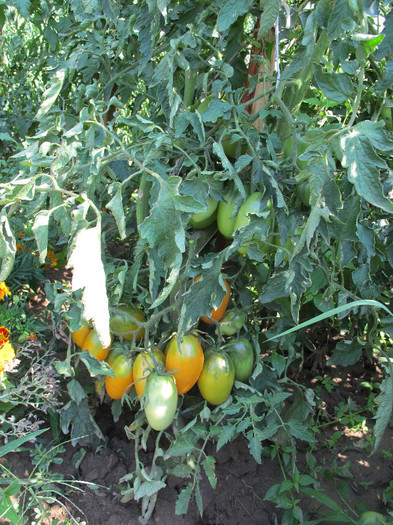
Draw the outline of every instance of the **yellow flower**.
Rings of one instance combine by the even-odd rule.
[[[48,250],[46,257],[48,259],[52,262],[44,265],[46,266],[44,268],[47,270],[56,266],[57,266],[57,258],[55,255],[53,250]]]
[[[0,300],[2,300],[3,299],[5,295],[11,295],[11,293],[6,285],[4,281],[0,283]]]
[[[2,372],[6,364],[10,361],[15,357],[15,352],[10,342],[6,341],[1,343],[0,348],[0,373]]]

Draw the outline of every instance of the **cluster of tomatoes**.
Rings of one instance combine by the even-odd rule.
[[[270,235],[273,233],[275,220],[271,200],[264,197],[264,193],[258,191],[250,194],[243,203],[241,203],[242,197],[235,187],[231,187],[224,195],[224,200],[217,201],[210,196],[207,197],[206,204],[206,211],[193,215],[190,220],[190,224],[193,228],[198,230],[203,229],[211,225],[216,221],[218,229],[223,236],[228,239],[232,239],[236,231],[246,226],[250,223],[252,216],[260,216],[264,222],[266,234],[265,239],[261,236],[258,240],[254,239],[245,243],[238,248],[239,253],[247,255],[250,244],[257,244],[258,249],[265,253],[269,252],[271,248],[271,240]]]
[[[252,374],[254,362],[254,351],[250,342],[245,338],[233,338],[223,349],[209,348],[204,351],[196,334],[186,334],[181,340],[175,335],[169,340],[163,352],[157,348],[150,350],[139,351],[136,356],[119,347],[111,349],[111,345],[105,348],[101,345],[96,330],[87,323],[83,323],[79,329],[71,334],[76,345],[83,351],[88,351],[100,361],[106,360],[114,373],[114,377],[106,376],[105,385],[108,396],[113,399],[119,399],[134,388],[138,397],[143,403],[145,413],[148,423],[156,430],[163,430],[171,424],[176,412],[178,401],[178,395],[187,394],[196,384],[204,400],[214,405],[218,405],[226,401],[230,394],[235,380],[247,381]],[[145,317],[142,311],[131,305],[120,305],[113,309],[110,322],[111,334],[136,343],[143,338]],[[237,333],[246,321],[246,313],[233,309],[227,309],[230,297],[230,288],[225,278],[226,293],[219,307],[213,310],[210,315],[202,316],[201,320],[207,324],[219,323],[223,334],[230,335]]]

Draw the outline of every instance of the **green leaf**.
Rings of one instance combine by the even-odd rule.
[[[79,404],[82,400],[87,398],[87,395],[81,384],[75,379],[72,379],[67,385],[67,389],[69,393],[70,397],[75,403]]]
[[[338,515],[337,517],[341,516],[344,522],[347,522],[346,515],[338,504],[332,499],[321,492],[313,488],[307,487],[301,487],[301,491],[308,496],[318,501],[329,508],[336,512]]]
[[[73,268],[72,287],[72,291],[82,289],[82,301],[84,308],[84,315],[86,319],[91,319],[99,337],[101,343],[105,348],[109,346],[111,342],[109,327],[109,312],[108,299],[106,289],[106,280],[104,268],[101,257],[101,238],[100,223],[93,228],[85,229],[79,231],[76,236],[69,261],[69,266]]]
[[[371,454],[375,453],[381,441],[383,434],[389,423],[392,414],[393,406],[393,368],[390,362],[389,365],[389,371],[387,375],[381,383],[380,388],[381,391],[377,398],[378,406],[377,412],[375,417],[376,421],[374,429],[375,440],[372,449]]]
[[[0,447],[0,458],[6,455],[11,452],[15,452],[28,441],[33,440],[40,435],[49,429],[41,429],[36,431],[28,433],[27,435],[21,437],[8,442],[7,444]]]
[[[216,449],[217,451],[221,449],[225,444],[233,440],[234,437],[236,433],[236,428],[235,426],[230,424],[225,426],[221,428],[221,430],[217,444]]]
[[[327,364],[329,366],[338,365],[345,366],[349,366],[354,364],[359,361],[363,353],[363,350],[367,343],[361,341],[357,338],[350,341],[346,340],[344,341],[340,341],[336,346],[333,352],[331,357],[328,359]]]
[[[328,35],[330,40],[332,41],[337,38],[345,32],[343,31],[352,31],[356,28],[356,23],[353,17],[352,13],[350,9],[348,0],[337,0],[334,4],[333,10],[329,18],[328,23]]]
[[[282,2],[279,0],[262,0],[261,7],[264,9],[260,18],[260,25],[257,38],[258,40],[262,40],[273,27],[279,14],[281,8]]]
[[[146,481],[142,482],[139,486],[134,492],[134,499],[138,500],[144,497],[150,497],[158,492],[166,486],[165,482],[158,480],[153,480],[151,481]]]
[[[217,480],[215,473],[215,459],[211,456],[206,456],[202,463],[203,468],[210,484],[213,489],[215,489],[216,488]]]
[[[384,123],[363,123],[363,125],[358,125],[342,136],[341,143],[343,154],[342,165],[348,169],[348,179],[355,187],[358,194],[368,202],[380,208],[389,213],[393,213],[393,202],[383,194],[382,185],[380,178],[380,171],[387,170],[387,163],[375,152],[375,144],[380,143],[379,136],[376,132]],[[385,149],[389,142],[382,146]]]
[[[344,73],[326,72],[323,69],[320,65],[314,64],[315,80],[318,87],[324,94],[328,98],[337,102],[344,102],[351,99],[353,96],[354,88],[350,76]]]
[[[0,282],[5,281],[11,272],[14,264],[15,259],[16,247],[16,243],[9,223],[8,218],[3,209],[0,218],[0,257],[2,260],[1,265],[0,278]]]
[[[91,377],[95,377],[101,375],[103,375],[111,377],[115,377],[115,373],[106,361],[100,361],[87,350],[81,352],[79,356],[81,360],[85,363]]]
[[[310,443],[314,443],[315,439],[311,432],[305,427],[304,423],[297,420],[292,419],[288,421],[289,431],[291,435],[297,439]]]
[[[59,69],[52,78],[53,83],[47,89],[42,96],[42,102],[40,107],[36,115],[36,119],[40,119],[49,111],[56,101],[62,89],[65,78],[67,71],[66,69]]]
[[[106,204],[106,208],[110,209],[112,212],[116,222],[119,231],[120,239],[124,240],[126,237],[126,233],[125,218],[122,197],[121,186],[120,184],[115,194],[110,201]]]
[[[237,0],[228,0],[223,2],[217,18],[217,27],[220,32],[224,32],[242,15],[248,12],[253,3],[253,0],[243,0],[240,2]]]
[[[175,514],[178,515],[187,514],[188,509],[193,490],[193,485],[194,484],[190,483],[179,493],[175,506]]]

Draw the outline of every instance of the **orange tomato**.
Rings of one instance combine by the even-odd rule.
[[[115,373],[115,377],[106,376],[105,383],[107,394],[113,399],[120,399],[125,393],[130,391],[133,385],[133,362],[131,358],[124,354],[118,354],[115,358],[110,366]]]
[[[100,342],[98,335],[95,329],[92,329],[87,335],[83,343],[82,347],[82,351],[88,350],[91,354],[95,356],[99,361],[103,361],[107,357],[109,353],[110,345],[108,347],[104,348]]]
[[[168,343],[165,351],[166,357],[166,367],[168,371],[173,371],[172,374],[175,380],[178,393],[183,394],[189,391],[196,383],[202,370],[204,361],[204,354],[201,346],[197,338],[192,335],[184,335],[178,346],[178,340],[176,335]]]
[[[202,321],[208,324],[214,324],[213,318],[216,321],[221,321],[227,309],[230,297],[230,289],[227,280],[223,278],[226,289],[226,294],[223,299],[221,305],[217,308],[213,310],[209,316],[201,316]],[[201,275],[199,275],[195,278],[195,282],[200,279]]]
[[[151,373],[151,372],[155,370],[157,366],[161,366],[165,369],[165,357],[162,351],[158,349],[154,349],[151,351],[144,351],[139,353],[134,361],[133,370],[134,379],[136,392],[139,398],[141,398],[144,392],[146,384],[146,381]]]
[[[74,342],[77,346],[82,347],[83,344],[85,339],[88,334],[92,329],[92,326],[87,323],[88,322],[83,321],[81,327],[77,330],[73,332],[71,332],[72,338]]]

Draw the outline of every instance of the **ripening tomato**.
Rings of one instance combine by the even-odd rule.
[[[230,309],[232,310],[227,310],[222,319],[220,323],[220,331],[222,335],[233,335],[240,331],[246,322],[247,318],[247,314],[243,310],[235,309]]]
[[[165,370],[166,362],[165,357],[162,351],[158,349],[154,349],[151,351],[144,351],[139,353],[135,359],[133,369],[135,387],[138,397],[141,398],[144,392],[147,378],[153,371],[157,370],[160,366]]]
[[[242,197],[238,191],[234,188],[230,188],[224,195],[224,200],[218,203],[217,214],[217,225],[219,230],[222,235],[228,239],[231,239],[234,231],[235,230],[236,214],[237,211],[240,206]]]
[[[235,376],[235,369],[232,361],[227,353],[212,349],[208,349],[205,354],[205,361],[200,375],[198,381],[198,386],[201,394],[210,404],[218,405],[227,400],[231,392]]]
[[[82,347],[84,341],[89,332],[92,330],[92,326],[88,323],[85,321],[83,321],[80,328],[77,330],[71,333],[73,341],[78,347]]]
[[[168,371],[173,371],[172,374],[175,380],[178,393],[183,394],[187,392],[194,386],[198,379],[202,369],[204,361],[204,355],[203,350],[197,338],[190,334],[184,335],[181,341],[175,336],[170,340],[165,349],[166,361],[166,367]]]
[[[206,200],[207,204],[207,209],[200,213],[193,215],[190,220],[190,225],[197,230],[206,228],[215,222],[216,219],[218,202],[214,199],[212,197],[208,196]]]
[[[380,513],[372,511],[367,511],[363,513],[362,514],[357,523],[359,525],[385,525],[386,521],[383,515]]]
[[[133,362],[131,357],[124,354],[120,354],[115,357],[110,366],[115,373],[115,377],[106,376],[105,383],[107,394],[113,399],[120,399],[125,393],[130,391],[133,385]]]
[[[214,324],[213,320],[220,321],[224,315],[226,311],[229,302],[230,296],[230,288],[228,283],[226,279],[223,279],[226,290],[226,294],[223,299],[219,307],[213,309],[209,316],[201,316],[201,320],[207,324]],[[196,282],[202,277],[199,274],[194,281]]]
[[[254,362],[254,352],[251,344],[245,337],[231,341],[225,349],[228,353],[233,363],[235,370],[235,380],[244,382],[248,380],[252,374]]]
[[[271,232],[274,226],[274,218],[271,200],[267,201],[265,208],[262,208],[263,193],[259,192],[252,193],[241,206],[238,212],[235,223],[235,231],[240,228],[249,224],[251,220],[251,215],[265,212],[269,212],[266,218],[261,218],[261,220],[265,221],[268,228],[268,232]],[[271,248],[263,239],[259,240],[256,236],[255,239],[246,242],[238,249],[239,253],[246,255],[248,252],[247,247],[253,243],[257,243],[260,250],[265,253],[269,252]],[[268,236],[264,239],[267,240]]]
[[[110,325],[111,333],[127,340],[138,342],[143,338],[145,331],[144,327],[139,324],[145,322],[145,317],[142,311],[132,305],[122,304],[111,309]]]
[[[146,385],[146,403],[144,407],[145,414],[148,422],[151,427],[158,431],[166,429],[173,421],[177,408],[178,394],[174,380],[171,375],[158,375],[154,373],[149,375]]]
[[[95,329],[92,329],[88,334],[85,339],[82,346],[82,352],[87,350],[100,361],[103,361],[108,356],[111,344],[105,348],[101,344],[97,333]]]

